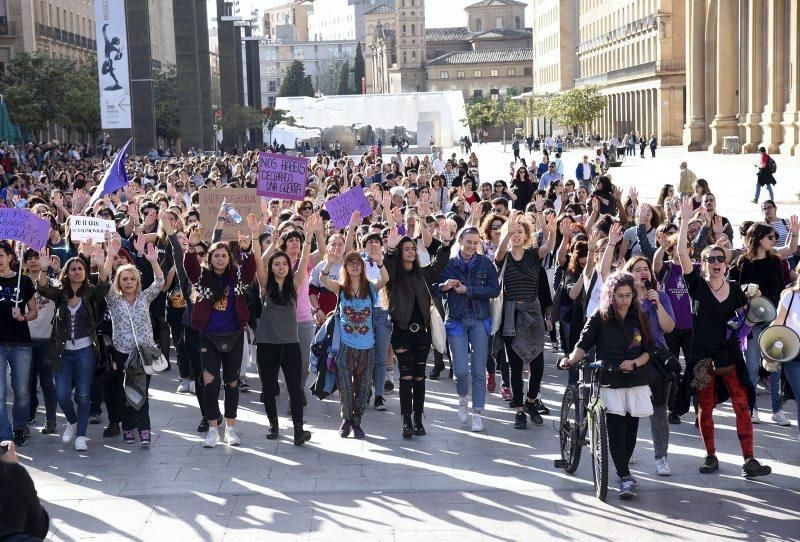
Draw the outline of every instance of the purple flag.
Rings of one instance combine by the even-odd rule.
[[[129,147],[133,139],[129,139],[129,141],[122,147],[114,158],[110,167],[105,173],[88,204],[90,206],[101,197],[126,186],[128,182],[128,178],[125,168],[125,163]]]
[[[39,251],[45,247],[49,238],[50,226],[50,220],[39,217],[28,209],[5,208],[0,210],[0,238],[18,241],[35,250]]]
[[[363,190],[359,185],[352,188],[325,203],[325,207],[329,214],[334,225],[338,230],[347,227],[355,211],[359,211],[362,218],[372,215],[372,207],[364,194]]]

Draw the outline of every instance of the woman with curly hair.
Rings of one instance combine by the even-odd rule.
[[[618,272],[609,276],[603,284],[600,304],[597,311],[588,318],[577,344],[570,356],[559,361],[559,368],[570,367],[578,363],[592,347],[596,347],[596,360],[603,365],[600,375],[600,398],[606,408],[609,448],[620,482],[620,498],[629,498],[635,495],[636,482],[630,474],[629,463],[635,447],[640,418],[650,416],[653,412],[648,383],[648,372],[642,367],[649,362],[653,346],[653,340],[645,314],[640,309],[634,278],[630,273]]]

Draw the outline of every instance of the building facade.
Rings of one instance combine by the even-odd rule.
[[[512,95],[529,91],[530,87],[533,53],[532,49],[471,51],[449,53],[426,64],[428,91],[460,90],[466,100],[474,98],[486,98],[497,99],[502,96]]]
[[[274,41],[280,40],[293,42],[308,41],[309,14],[312,10],[312,0],[292,0],[284,4],[263,10],[262,19],[262,33],[265,38]]]
[[[661,145],[676,145],[681,143],[685,116],[685,15],[684,0],[610,0],[601,2],[580,2],[578,15],[577,76],[575,83],[577,87],[594,83],[603,85],[603,93],[608,97],[608,105],[599,120],[594,123],[593,131],[604,137],[619,136],[631,131],[646,138],[654,134]]]
[[[167,66],[176,64],[176,37],[173,4],[173,0],[149,0],[149,10],[151,41],[151,55],[153,67],[159,69]]]
[[[578,2],[562,2],[558,0],[533,0],[533,48],[534,54],[533,63],[534,67],[532,88],[534,96],[544,96],[573,88],[577,77],[577,57],[575,53],[575,47],[578,42]]]
[[[393,4],[393,0],[326,0],[316,2],[308,16],[308,40],[313,41],[333,41],[354,40],[364,43],[366,34],[365,30],[364,15],[378,5],[382,3]]]
[[[721,152],[725,137],[738,136],[743,152],[753,152],[762,145],[771,153],[800,154],[800,76],[797,69],[800,58],[800,4],[797,0],[742,0],[738,2],[719,0],[686,0],[686,19],[689,27],[686,34],[688,92],[687,115],[683,143],[690,150],[707,150]]]

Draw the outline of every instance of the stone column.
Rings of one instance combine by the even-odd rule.
[[[738,6],[736,1],[718,1],[718,13],[716,29],[716,114],[710,126],[711,130],[711,143],[708,150],[715,153],[720,153],[723,145],[723,136],[734,136],[738,134],[737,117],[737,98],[738,78],[737,59],[739,51],[737,46],[738,36],[734,29],[738,28]]]
[[[789,75],[790,79],[789,84],[790,92],[782,124],[784,135],[783,142],[780,147],[781,154],[789,154],[797,156],[800,152],[800,122],[800,67],[798,63],[800,59],[800,40],[797,29],[800,28],[800,0],[789,0],[790,21],[789,44],[789,61],[793,69]]]
[[[768,5],[767,18],[767,44],[766,71],[767,89],[766,102],[761,119],[761,127],[763,131],[762,143],[770,154],[779,152],[779,146],[783,139],[781,123],[786,102],[784,85],[787,70],[785,65],[786,55],[786,30],[784,22],[786,5],[786,1],[769,1]]]
[[[686,39],[686,51],[687,121],[684,127],[683,136],[683,143],[689,151],[701,150],[704,146],[706,125],[705,116],[705,60],[704,56],[705,46],[705,0],[687,0],[685,5],[687,26]]]
[[[744,142],[742,148],[742,152],[755,153],[762,140],[763,132],[760,124],[762,110],[764,106],[765,57],[764,53],[765,37],[765,25],[766,0],[749,0],[748,19],[748,90],[747,113],[744,119]]]
[[[652,111],[652,107],[651,90],[647,88],[644,92],[644,106],[645,122],[647,137],[653,134]]]

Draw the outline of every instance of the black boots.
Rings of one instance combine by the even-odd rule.
[[[269,419],[269,428],[267,432],[266,438],[269,440],[276,440],[279,435],[279,424],[277,419]]]
[[[412,425],[411,416],[407,414],[402,416],[403,422],[402,434],[403,438],[408,439],[412,437],[414,433],[414,429]]]
[[[414,424],[413,422],[414,430],[414,434],[417,436],[422,436],[426,435],[425,429],[422,423],[422,417],[423,413],[420,411],[415,411],[414,416]]]

